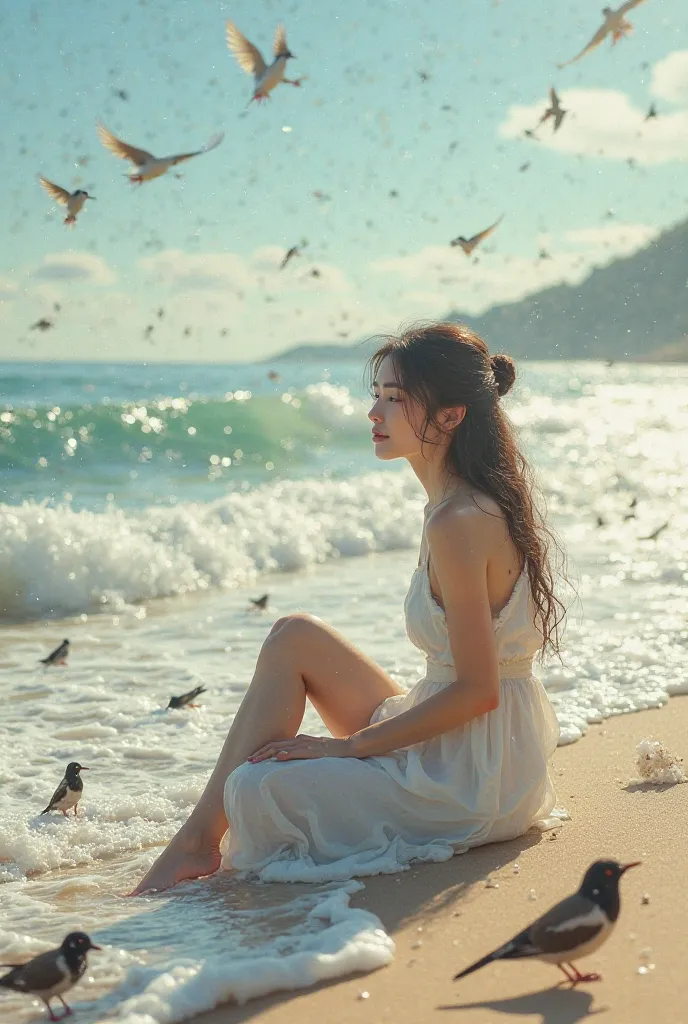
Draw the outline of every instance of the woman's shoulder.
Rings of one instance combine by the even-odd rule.
[[[427,520],[428,541],[443,536],[453,536],[457,541],[470,544],[489,558],[496,548],[504,544],[509,536],[508,528],[502,511],[498,503],[488,495],[475,490],[458,493],[432,511]]]

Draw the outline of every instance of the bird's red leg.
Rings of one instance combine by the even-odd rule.
[[[68,815],[66,810],[62,810],[63,816],[67,817]]]
[[[55,1015],[53,1011],[49,1001],[44,999],[44,1001],[49,1013],[51,1021],[57,1021],[61,1019]]]
[[[58,996],[66,1012],[63,1014],[63,1018],[72,1015],[74,1011],[66,1002],[62,997],[63,996]]]
[[[574,986],[576,982],[576,977],[569,973],[569,972],[566,968],[563,963],[558,963],[557,965],[559,968],[565,975],[568,981]]]
[[[74,817],[77,817],[77,808],[78,804],[75,804],[74,807]]]
[[[580,973],[573,963],[569,963],[568,965],[574,973],[575,977],[572,981],[572,985],[575,985],[581,982],[589,982],[601,980],[601,975],[596,972],[585,974]]]

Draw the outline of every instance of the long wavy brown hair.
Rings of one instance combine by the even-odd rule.
[[[425,410],[425,419],[418,437],[424,443],[434,443],[426,437],[429,425],[442,432],[438,417],[443,409],[465,405],[467,410],[447,449],[445,468],[476,491],[487,495],[499,505],[513,542],[525,563],[542,638],[541,653],[560,654],[560,628],[566,609],[555,593],[554,555],[559,573],[566,578],[564,552],[543,516],[544,501],[536,485],[531,468],[520,449],[515,429],[499,401],[510,389],[516,377],[515,363],[505,354],[490,355],[484,340],[462,323],[434,322],[413,325],[397,336],[386,336],[366,366],[367,383],[371,390],[383,359],[389,356],[395,368],[405,406],[415,401]]]

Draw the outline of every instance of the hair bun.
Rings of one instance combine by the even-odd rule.
[[[490,364],[493,371],[497,387],[498,394],[501,398],[509,391],[514,383],[516,376],[516,369],[515,364],[511,357],[505,354],[495,354],[490,357]]]

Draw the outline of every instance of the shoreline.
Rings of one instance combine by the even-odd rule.
[[[659,708],[619,715],[588,727],[586,741],[558,747],[552,760],[558,803],[567,809],[572,818],[556,831],[476,848],[443,864],[421,865],[404,873],[363,879],[366,888],[352,897],[350,905],[373,912],[397,945],[393,964],[368,974],[351,975],[309,988],[275,993],[240,1005],[226,1003],[193,1018],[194,1024],[233,1024],[259,1017],[270,1024],[291,1024],[296,1013],[300,1024],[348,1024],[353,1013],[360,1024],[392,1019],[398,1024],[416,1024],[429,1019],[487,1024],[503,1019],[512,1022],[574,1022],[591,1013],[606,1012],[609,1021],[629,1024],[659,1010],[667,1024],[685,1020],[684,968],[681,944],[669,937],[683,934],[688,907],[683,868],[685,824],[688,819],[688,785],[636,784],[636,746],[644,738],[660,739],[675,756],[688,758],[688,701],[678,695]],[[452,974],[502,943],[576,887],[589,863],[601,857],[644,862],[622,881],[620,921],[610,939],[596,954],[581,961],[583,970],[600,970],[603,980],[569,989],[556,968],[538,961],[496,962],[457,983]]]

